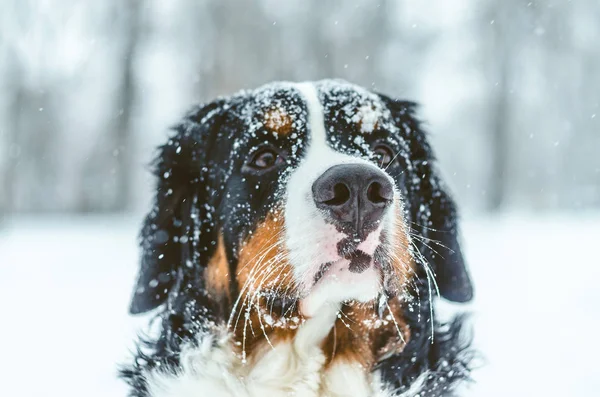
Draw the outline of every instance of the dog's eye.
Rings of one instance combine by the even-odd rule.
[[[390,165],[394,158],[394,155],[392,150],[388,145],[379,143],[379,144],[375,145],[373,149],[373,159],[380,167],[384,168]]]
[[[258,151],[248,159],[245,166],[255,171],[265,171],[270,169],[284,162],[284,159],[276,151],[271,148],[263,148]]]

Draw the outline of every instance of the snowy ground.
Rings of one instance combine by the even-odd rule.
[[[2,318],[0,325],[0,394],[5,397],[54,396],[125,396],[126,388],[115,376],[117,363],[125,360],[137,329],[146,320],[129,318],[126,310],[137,267],[137,219],[130,217],[65,219],[59,218],[39,220],[34,218],[11,220],[0,226],[0,303]],[[467,393],[471,396],[596,396],[600,387],[600,339],[595,334],[600,327],[599,311],[600,297],[600,260],[596,253],[600,240],[600,214],[587,216],[579,214],[537,218],[529,216],[511,216],[464,221],[465,249],[477,290],[476,302],[466,308],[475,313],[473,318],[476,343],[486,358],[483,367],[475,373],[478,382]]]

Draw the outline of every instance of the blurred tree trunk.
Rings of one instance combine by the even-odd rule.
[[[492,108],[493,115],[492,117],[490,146],[491,166],[489,196],[489,210],[494,211],[499,210],[505,202],[507,189],[506,182],[508,171],[508,157],[510,141],[509,134],[509,108],[510,60],[506,57],[507,53],[506,48],[499,49],[497,60],[498,64],[496,73],[497,79],[497,85],[493,95]]]
[[[56,157],[58,142],[55,135],[59,129],[57,113],[52,105],[58,102],[57,88],[50,83],[33,78],[27,74],[27,61],[17,47],[3,37],[0,40],[3,45],[5,67],[3,71],[5,78],[2,82],[2,92],[6,97],[6,108],[4,127],[4,146],[5,158],[0,158],[0,173],[2,171],[0,199],[0,212],[43,211],[60,211],[62,205],[60,193],[57,188],[58,172]],[[14,17],[24,24],[30,23],[35,19],[26,13],[27,7],[16,7]],[[14,24],[11,29],[17,29]]]
[[[132,121],[136,94],[135,71],[135,62],[140,30],[140,15],[142,0],[128,0],[126,8],[126,16],[122,22],[124,26],[124,47],[122,61],[122,76],[120,92],[118,94],[116,111],[117,111],[116,127],[113,132],[114,148],[113,154],[116,161],[115,167],[116,187],[116,192],[113,210],[122,211],[130,207],[132,194],[131,189],[132,184],[133,164],[132,160],[135,156],[131,152],[135,149],[132,144]]]
[[[19,118],[19,111],[24,105],[24,93],[23,87],[18,84],[19,78],[13,74],[11,94],[12,100],[9,106],[4,142],[6,156],[2,165],[3,169],[2,186],[2,193],[0,196],[0,215],[9,214],[14,210],[15,182],[16,170],[19,159],[21,149],[18,144]]]
[[[509,2],[494,2],[492,6],[491,17],[484,21],[484,25],[490,29],[490,47],[488,51],[488,69],[490,73],[489,83],[493,84],[491,102],[489,151],[490,155],[490,172],[487,207],[491,211],[499,211],[505,203],[507,198],[508,157],[510,152],[510,105],[512,56],[511,49],[515,46],[510,29],[511,20],[508,13]]]
[[[105,29],[109,31],[114,41],[120,44],[120,57],[116,60],[118,85],[114,93],[114,104],[109,121],[106,125],[107,133],[100,136],[82,170],[76,211],[81,213],[105,211],[111,212],[128,210],[131,206],[133,179],[136,154],[132,129],[136,100],[136,76],[135,63],[140,33],[140,19],[142,0],[129,0],[114,6],[112,18],[108,18]]]

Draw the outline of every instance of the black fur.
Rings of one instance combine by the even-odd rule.
[[[147,397],[144,372],[156,367],[175,372],[179,365],[179,354],[183,343],[195,343],[198,332],[213,332],[215,325],[226,323],[232,304],[226,299],[209,296],[204,284],[203,272],[215,251],[219,235],[223,237],[231,274],[236,274],[238,245],[281,197],[280,184],[286,177],[285,172],[253,177],[239,172],[249,154],[266,141],[274,142],[284,150],[297,154],[290,157],[286,167],[292,170],[303,153],[306,133],[306,109],[297,95],[287,90],[277,90],[259,97],[248,91],[195,108],[174,129],[174,135],[160,150],[153,170],[157,178],[156,203],[146,219],[141,234],[142,257],[140,274],[130,309],[135,315],[160,307],[161,332],[157,339],[140,338],[134,363],[121,369],[121,375],[131,386],[131,397]],[[384,380],[399,392],[406,391],[422,374],[427,374],[420,396],[449,396],[461,381],[469,378],[471,353],[461,333],[463,316],[445,325],[438,323],[430,310],[431,294],[425,263],[431,264],[441,295],[446,299],[463,302],[472,299],[472,287],[459,247],[456,208],[435,170],[434,156],[415,114],[415,104],[381,96],[402,136],[392,136],[382,125],[372,132],[373,139],[384,140],[404,155],[386,171],[394,178],[407,204],[405,215],[411,222],[411,232],[421,237],[414,240],[419,253],[417,279],[411,302],[404,308],[412,337],[403,352],[387,358],[378,364]],[[274,102],[297,109],[297,142],[292,144],[256,126],[252,115],[248,116],[248,105]],[[368,155],[363,147],[355,144],[355,131],[340,115],[345,102],[335,93],[321,89],[327,130],[334,132],[328,138],[338,149],[364,157]],[[233,277],[229,292],[234,301],[238,293]]]
[[[452,396],[455,389],[458,385],[470,380],[471,366],[475,354],[470,347],[471,341],[469,336],[463,330],[467,317],[461,314],[446,324],[442,324],[431,317],[429,289],[426,280],[422,279],[417,285],[414,300],[405,306],[405,319],[411,331],[410,340],[402,352],[389,357],[377,364],[377,368],[381,371],[383,381],[392,386],[393,390],[399,393],[406,392],[416,381],[423,382],[419,394],[422,397],[433,397]]]
[[[156,203],[146,218],[141,234],[142,255],[141,268],[130,310],[132,314],[142,313],[153,309],[164,303],[174,287],[182,287],[175,285],[182,267],[192,262],[201,266],[194,266],[195,274],[187,274],[188,277],[194,277],[194,282],[203,285],[202,271],[213,252],[214,246],[211,242],[217,240],[213,221],[207,210],[214,201],[211,177],[207,167],[208,163],[207,153],[213,150],[215,135],[222,120],[222,102],[215,102],[191,112],[174,129],[177,134],[161,147],[154,168],[154,172],[158,180],[156,191]],[[200,230],[201,234],[197,239],[193,234],[194,230]]]
[[[405,158],[411,160],[403,165],[404,169],[412,169],[399,185],[405,187],[409,213],[412,224],[413,235],[422,236],[414,242],[426,261],[433,267],[440,293],[446,299],[457,302],[467,302],[473,298],[473,287],[467,271],[459,244],[458,217],[455,204],[435,168],[435,158],[432,149],[427,141],[425,133],[416,116],[416,104],[412,102],[393,100],[385,96],[380,95],[392,113],[397,125],[403,126],[411,132],[406,135],[411,155]]]

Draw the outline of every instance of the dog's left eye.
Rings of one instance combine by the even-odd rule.
[[[379,143],[374,146],[373,151],[373,159],[381,168],[385,168],[390,165],[390,163],[394,160],[394,156],[393,151],[389,146],[385,144]]]
[[[258,172],[266,171],[276,166],[281,164],[285,161],[282,156],[273,149],[268,147],[259,150],[248,159],[245,165],[245,167]]]

